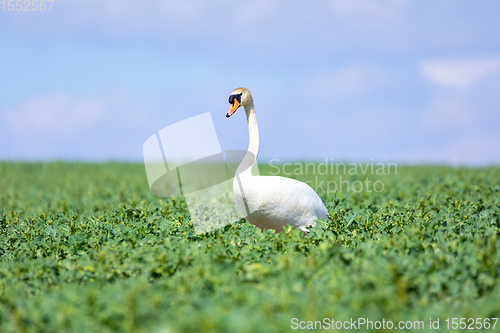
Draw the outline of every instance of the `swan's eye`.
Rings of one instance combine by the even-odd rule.
[[[230,95],[229,98],[229,102],[232,106],[234,103],[235,98],[239,103],[240,105],[241,103],[241,95],[243,94],[238,94],[236,95]]]

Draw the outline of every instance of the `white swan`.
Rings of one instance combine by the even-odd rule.
[[[229,97],[230,108],[225,117],[230,117],[242,104],[246,113],[249,131],[249,144],[248,151],[239,166],[233,184],[233,190],[235,198],[247,219],[251,223],[262,229],[273,229],[277,231],[282,231],[285,225],[290,225],[305,232],[309,231],[308,226],[316,226],[317,218],[329,219],[327,209],[317,194],[311,187],[304,183],[294,179],[275,176],[253,176],[252,167],[256,160],[259,150],[259,130],[252,96],[246,88],[236,88]]]

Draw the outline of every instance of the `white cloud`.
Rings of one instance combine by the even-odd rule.
[[[424,127],[433,131],[445,132],[449,130],[458,130],[466,132],[473,128],[483,125],[486,118],[490,120],[495,101],[487,91],[498,84],[495,78],[491,77],[500,72],[500,57],[483,57],[481,58],[465,58],[423,62],[420,68],[422,73],[433,86],[433,95],[429,105],[421,114],[421,120]],[[491,105],[484,101],[491,101]],[[448,89],[439,89],[441,86]]]
[[[500,72],[500,57],[485,57],[483,58],[477,58],[451,59],[435,61],[430,61],[426,62],[421,65],[421,72],[428,80],[434,84],[460,90],[468,89],[475,84],[486,78],[490,75]]]
[[[394,19],[401,16],[404,13],[410,2],[407,0],[388,0],[390,1],[372,0],[368,1],[362,0],[351,0],[347,1],[343,0],[327,0],[327,2],[333,10],[334,14],[344,17],[353,18],[360,18],[369,19],[378,23],[388,23]]]

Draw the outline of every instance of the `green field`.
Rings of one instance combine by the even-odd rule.
[[[157,198],[149,192],[144,166],[139,164],[27,163],[1,162],[0,170],[0,332],[292,332],[292,318],[302,321],[345,320],[364,318],[374,321],[422,321],[426,332],[448,332],[445,319],[450,318],[475,318],[500,318],[500,167],[462,168],[423,166],[399,166],[396,174],[370,175],[368,180],[384,185],[381,191],[318,191],[332,218],[332,222],[322,223],[305,236],[297,230],[289,229],[284,233],[262,232],[243,220],[207,234],[195,234],[185,202],[181,199]],[[343,180],[364,182],[367,176],[343,174]],[[315,182],[314,175],[291,175],[301,180]],[[439,329],[430,330],[429,318],[440,321]],[[500,324],[491,320],[489,332],[500,331]],[[338,180],[339,175],[321,175],[319,180]],[[261,166],[261,174],[275,173],[275,168]],[[391,331],[362,328],[358,331]]]

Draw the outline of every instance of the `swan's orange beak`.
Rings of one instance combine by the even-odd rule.
[[[240,105],[239,101],[235,98],[233,101],[233,105],[232,103],[231,105],[228,112],[226,113],[226,117],[230,117],[240,106]]]

